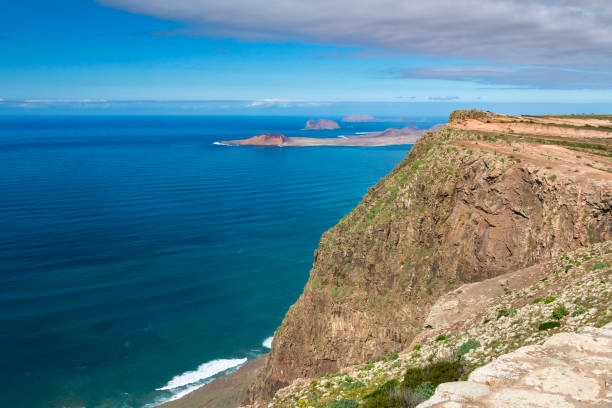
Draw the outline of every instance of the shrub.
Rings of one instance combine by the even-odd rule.
[[[599,263],[594,264],[591,268],[592,271],[597,270],[609,267],[612,265],[608,263],[599,262]]]
[[[420,384],[414,389],[414,394],[420,396],[425,400],[429,399],[434,393],[436,387],[430,382],[424,382]]]
[[[559,320],[569,314],[569,312],[565,306],[562,305],[555,308],[552,313],[552,318]]]
[[[406,387],[395,387],[389,394],[390,400],[393,405],[387,405],[390,406],[397,407],[414,408],[427,399],[421,395],[418,394]]]
[[[448,382],[457,381],[461,376],[463,372],[463,368],[461,362],[457,360],[453,361],[441,361],[419,368],[410,368],[407,370],[402,384],[412,389],[425,382],[429,382],[436,386],[444,382]]]
[[[477,341],[471,340],[471,339],[461,345],[457,351],[457,356],[461,357],[469,352],[470,350],[475,349],[481,347],[481,344]]]
[[[380,386],[375,390],[369,394],[364,397],[368,399],[376,397],[382,394],[388,394],[390,390],[398,386],[399,386],[399,381],[395,379],[386,382]]]
[[[498,321],[501,317],[505,317],[512,316],[516,314],[517,310],[515,309],[505,310],[503,309],[498,311],[497,319]]]
[[[415,351],[419,351],[421,349],[421,345],[415,345],[413,349]]]
[[[388,362],[391,361],[396,360],[399,356],[397,352],[393,353],[386,358],[385,357],[384,362]]]
[[[435,338],[435,340],[436,342],[441,341],[443,341],[447,339],[447,336],[442,334],[441,334],[439,335]]]
[[[538,326],[538,330],[542,331],[547,330],[558,327],[560,327],[560,322],[556,321],[551,321],[543,323],[542,323]]]
[[[331,407],[332,408],[357,408],[360,406],[359,405],[356,401],[348,399],[342,399],[340,400],[335,402]]]
[[[418,395],[409,388],[401,385],[397,385],[392,388],[383,392],[379,393],[372,397],[366,398],[362,406],[364,408],[388,408],[392,407],[413,408],[425,400],[424,396]]]
[[[556,297],[554,296],[550,295],[543,299],[544,303],[549,304],[556,300]]]
[[[385,383],[369,394],[365,396],[362,408],[389,408],[393,407],[410,408],[416,407],[420,403],[429,398],[434,392],[437,385],[444,382],[457,381],[463,373],[463,367],[458,359],[453,361],[442,361],[419,368],[411,368],[406,371],[404,380],[400,383],[396,380],[391,380]]]
[[[342,390],[352,390],[358,388],[364,387],[366,385],[362,382],[359,381],[355,382],[344,382],[340,384],[339,389]]]

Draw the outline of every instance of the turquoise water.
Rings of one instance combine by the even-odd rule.
[[[262,343],[273,334],[288,307],[297,299],[306,280],[320,235],[357,204],[365,192],[404,157],[410,146],[371,148],[285,148],[231,147],[212,145],[215,141],[248,137],[265,131],[325,137],[404,126],[410,123],[362,123],[334,131],[300,132],[307,118],[285,117],[0,117],[0,350],[0,383],[4,407],[146,407],[171,399],[268,350]],[[425,129],[444,118],[428,118],[414,124]]]

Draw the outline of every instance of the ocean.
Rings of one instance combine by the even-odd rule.
[[[277,132],[292,136],[335,137],[410,125],[428,128],[446,118],[426,118],[404,123],[351,123],[332,131],[301,131],[308,117],[205,116],[0,116],[0,386],[3,406],[14,408],[63,407],[144,408],[175,398],[267,351],[272,334],[305,285],[320,235],[354,207],[369,188],[404,158],[410,146],[376,147],[310,147],[298,148],[218,146],[213,142],[248,137],[264,132]]]

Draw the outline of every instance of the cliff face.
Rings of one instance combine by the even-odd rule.
[[[421,330],[430,307],[438,297],[463,283],[479,281],[542,262],[568,250],[594,242],[612,239],[612,172],[612,162],[582,141],[555,141],[545,144],[526,135],[473,131],[464,122],[507,121],[509,117],[470,111],[454,113],[447,127],[423,136],[396,169],[370,190],[358,207],[322,236],[309,279],[300,298],[290,309],[275,335],[269,360],[260,377],[250,389],[250,399],[266,399],[296,378],[337,371],[343,367],[403,350]],[[578,160],[576,152],[561,145],[582,149]]]
[[[612,396],[604,385],[611,366],[610,353],[602,337],[595,343],[585,342],[575,337],[575,332],[595,330],[584,327],[601,327],[612,323],[612,240],[568,251],[551,260],[482,281],[463,285],[439,298],[431,309],[427,320],[435,329],[424,329],[413,341],[409,349],[369,363],[342,368],[340,372],[322,377],[300,378],[277,392],[268,407],[283,408],[302,406],[326,408],[343,399],[350,399],[367,407],[396,406],[412,406],[419,402],[393,399],[370,404],[368,396],[389,388],[389,381],[402,382],[408,370],[414,371],[430,365],[434,362],[454,360],[459,356],[464,373],[472,373],[470,382],[463,381],[441,384],[432,399],[425,402],[424,406],[456,407],[462,404],[481,407],[500,406],[499,401],[506,400],[504,407],[589,407],[603,407],[612,403]],[[549,354],[546,344],[559,337],[571,340],[567,347],[554,347]],[[557,403],[533,403],[537,398],[557,398]],[[484,390],[476,395],[469,395],[474,387]],[[403,390],[403,395],[409,395],[405,387],[399,387],[394,391]],[[531,405],[520,398],[529,394]],[[538,376],[544,379],[546,384],[535,381]],[[587,390],[590,398],[582,398]],[[538,373],[525,377],[526,372]],[[593,380],[600,384],[594,387]]]

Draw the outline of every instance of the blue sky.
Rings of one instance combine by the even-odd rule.
[[[271,1],[226,0],[222,3],[205,0],[65,0],[57,1],[23,0],[19,2],[0,0],[0,98],[6,103],[98,103],[102,101],[187,101],[216,100],[242,101],[251,107],[315,106],[319,102],[382,102],[577,103],[608,110],[612,101],[612,35],[609,14],[598,9],[606,4],[595,0],[583,2],[560,1],[568,7],[560,8],[546,0],[523,3],[542,16],[525,22],[519,13],[515,21],[506,17],[517,1],[477,2],[482,17],[470,7],[471,0],[456,1],[432,0],[431,8],[412,9],[401,1],[382,1],[372,10],[368,2],[339,0],[332,3],[314,0],[306,6],[292,0],[282,3]],[[576,30],[559,28],[570,23]],[[559,27],[551,27],[551,21],[558,21]]]

